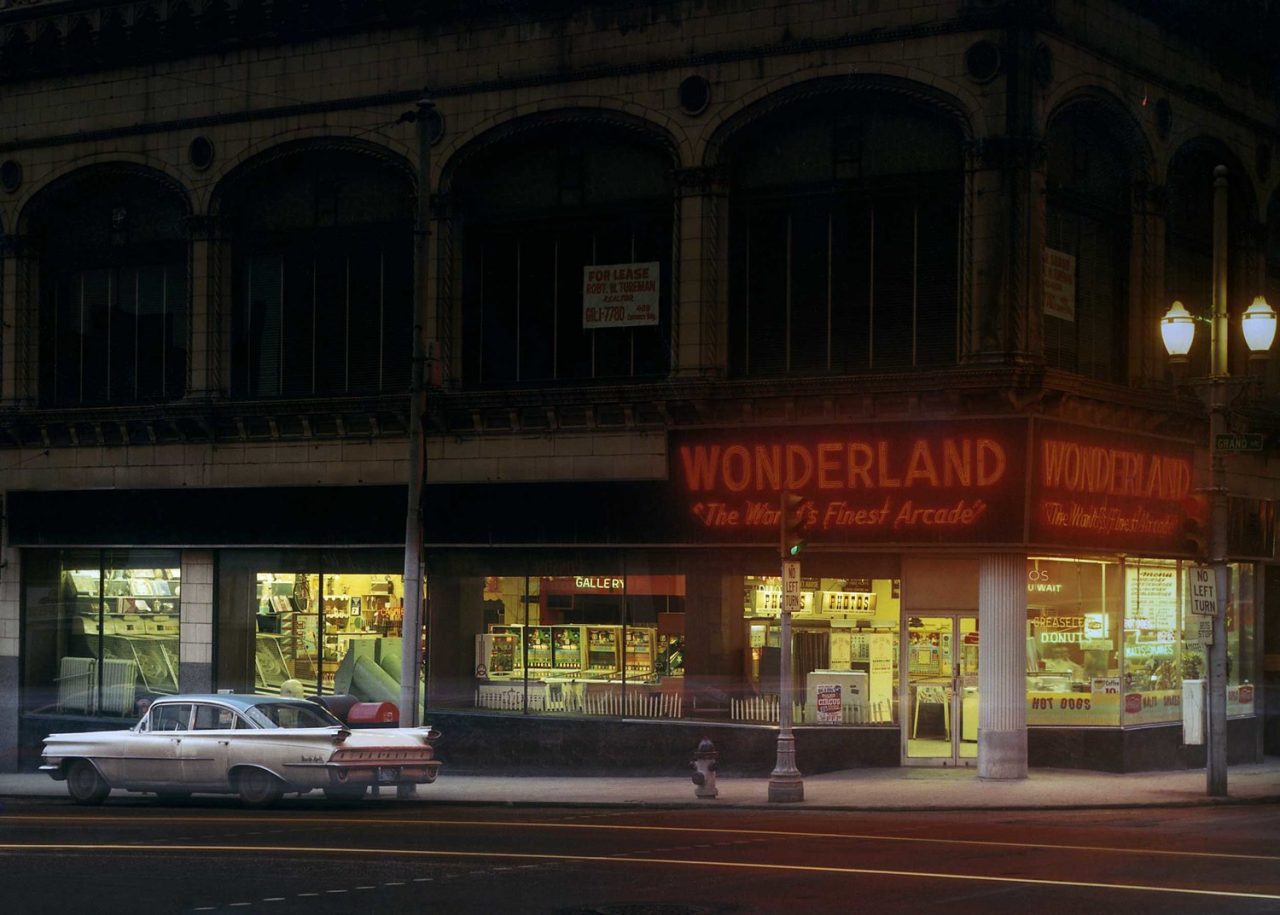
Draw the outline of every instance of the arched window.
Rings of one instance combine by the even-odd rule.
[[[39,400],[42,405],[60,407],[142,403],[180,399],[186,392],[189,305],[188,282],[187,202],[176,189],[154,178],[124,169],[90,169],[49,189],[35,201],[30,229],[40,252],[39,369]]]
[[[673,200],[670,153],[633,136],[596,125],[553,126],[495,145],[463,164],[454,189],[463,237],[463,373],[467,385],[493,385],[666,377],[670,368]],[[652,322],[611,327],[586,311],[584,300],[584,270],[593,265],[657,265],[657,313]]]
[[[829,96],[792,105],[755,123],[729,146],[732,174],[732,211],[730,235],[730,370],[737,376],[888,371],[955,364],[958,351],[958,257],[962,171],[961,133],[953,124],[903,103],[860,96]]]
[[[335,396],[404,391],[408,387],[412,333],[412,258],[414,190],[407,174],[382,161],[350,150],[296,150],[253,169],[234,183],[224,206],[234,241],[230,390],[232,397],[251,398]]]
[[[1046,306],[1044,321],[1045,358],[1047,365],[1105,381],[1125,381],[1129,276],[1131,176],[1122,144],[1089,107],[1079,106],[1053,119],[1046,138],[1046,245],[1057,272],[1067,269],[1062,264],[1073,264],[1071,281],[1046,279],[1046,284],[1059,290],[1052,307]]]

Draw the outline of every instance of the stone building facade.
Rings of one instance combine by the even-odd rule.
[[[777,613],[764,607],[776,584],[777,490],[794,487],[834,526],[810,530],[804,561],[809,669],[868,676],[796,681],[797,693],[834,684],[860,700],[817,740],[840,764],[959,764],[1002,778],[1051,762],[1110,768],[1204,764],[1181,737],[1181,708],[1151,712],[1197,675],[1182,597],[1198,534],[1184,527],[1207,469],[1205,409],[1168,371],[1157,324],[1175,298],[1202,312],[1210,305],[1213,168],[1228,168],[1230,313],[1237,317],[1256,293],[1280,301],[1280,187],[1275,7],[1259,1],[1207,12],[1198,4],[880,0],[477,3],[209,0],[96,3],[29,0],[0,6],[0,307],[0,488],[7,518],[0,574],[0,766],[25,765],[40,731],[126,720],[135,694],[277,687],[268,659],[322,693],[361,681],[359,635],[391,637],[401,578],[415,333],[426,355],[427,706],[460,728],[572,728],[584,718],[639,718],[626,697],[655,697],[656,718],[751,722],[744,702],[769,702]],[[1278,655],[1266,625],[1277,475],[1265,452],[1232,455],[1234,601],[1231,758],[1263,752],[1264,680]],[[665,670],[627,660],[592,678],[585,653],[558,679],[529,660],[535,628],[618,627],[663,646]],[[1086,460],[1152,461],[1168,473],[1143,487],[1077,487],[1075,509],[1157,519],[1126,528],[1049,520],[1072,487],[1054,493],[1043,462],[1057,442]],[[1267,369],[1232,407],[1232,430],[1272,435],[1275,369]],[[989,490],[972,479],[966,442],[1003,455]],[[726,455],[721,483],[700,488],[682,455]],[[480,656],[515,640],[520,676],[494,677]],[[746,489],[762,522],[710,520]],[[1037,605],[1035,586],[1069,573],[1076,596]],[[803,479],[768,463],[774,451],[813,459]],[[920,513],[898,498],[914,481],[938,500]],[[833,492],[868,520],[840,528]],[[880,615],[830,609],[876,595]],[[1231,370],[1244,375],[1248,353],[1233,337]],[[1192,351],[1192,375],[1209,367],[1204,340]],[[1179,490],[1169,468],[1186,465],[1196,479]],[[330,612],[346,617],[327,656]],[[816,690],[801,714],[818,734]]]

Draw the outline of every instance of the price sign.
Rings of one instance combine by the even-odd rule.
[[[1217,614],[1217,604],[1216,581],[1212,567],[1196,566],[1189,567],[1188,582],[1190,594],[1190,610],[1192,614],[1211,617]]]

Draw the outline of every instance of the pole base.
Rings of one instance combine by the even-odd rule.
[[[777,777],[771,776],[768,787],[768,802],[789,803],[804,801],[804,791],[803,780],[798,777]]]

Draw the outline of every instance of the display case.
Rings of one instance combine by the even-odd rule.
[[[628,627],[625,631],[625,672],[627,677],[646,678],[652,677],[654,673],[656,638],[656,629],[648,628]]]
[[[557,675],[577,674],[586,667],[583,643],[583,627],[567,625],[552,626],[553,656],[553,666]]]
[[[593,676],[611,676],[619,671],[622,665],[620,638],[620,627],[613,626],[585,627],[585,637],[587,641],[587,673]]]

